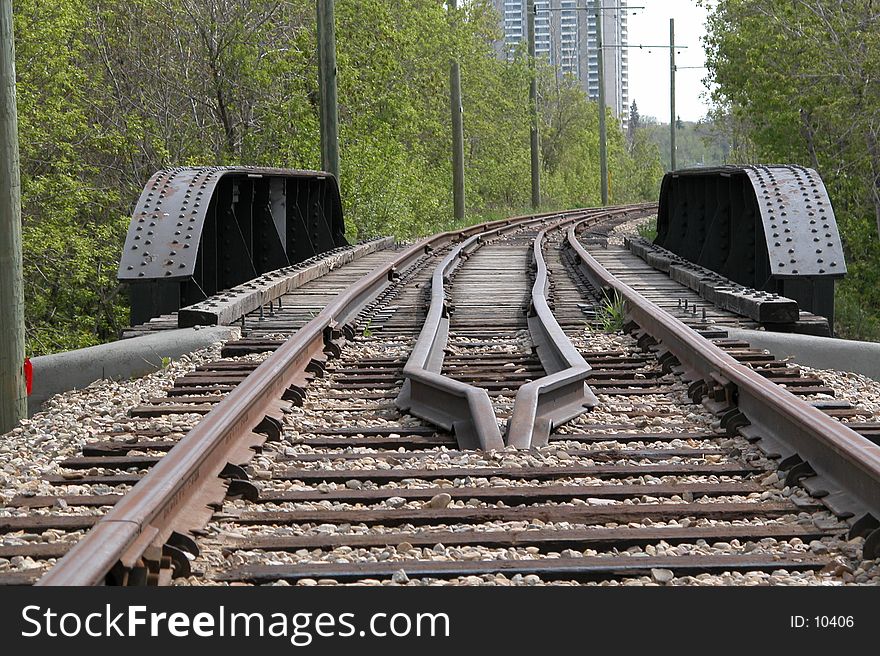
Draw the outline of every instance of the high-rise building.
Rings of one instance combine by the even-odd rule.
[[[536,0],[535,32],[536,54],[547,58],[560,75],[570,74],[575,77],[591,100],[599,100],[599,78],[597,48],[597,8],[594,0]],[[603,0],[600,11],[603,36],[605,103],[625,126],[628,119],[629,98],[627,49],[627,30],[626,0]],[[496,46],[501,57],[509,57],[514,49],[528,37],[527,0],[492,0],[500,16],[503,38]]]

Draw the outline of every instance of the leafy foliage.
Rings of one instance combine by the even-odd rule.
[[[711,121],[679,121],[676,130],[676,168],[689,168],[703,166],[715,166],[723,164],[729,159],[730,148],[725,134]],[[658,146],[664,171],[670,169],[670,128],[668,123],[658,123],[654,117],[641,117],[642,126],[641,130],[645,132],[650,140]]]
[[[314,0],[17,0],[15,7],[29,353],[36,354],[78,347],[113,339],[128,320],[124,292],[115,281],[116,267],[131,208],[147,178],[158,168],[183,165],[247,164],[314,169],[320,167],[317,68]],[[336,5],[342,191],[349,237],[356,240],[386,233],[408,238],[451,226],[451,135],[448,91],[450,59],[456,57],[461,65],[464,103],[466,176],[469,221],[516,212],[529,203],[529,63],[520,51],[508,60],[497,57],[498,18],[489,0],[474,0],[449,13],[439,0],[339,0]],[[544,207],[557,208],[598,204],[599,194],[597,108],[572,81],[543,65],[539,67]],[[613,202],[655,199],[662,170],[657,149],[645,139],[631,146],[609,115],[609,163]]]

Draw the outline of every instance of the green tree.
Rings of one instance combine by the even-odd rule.
[[[112,340],[126,323],[125,293],[114,277],[130,210],[147,179],[159,168],[183,165],[247,164],[301,168],[320,166],[314,0],[22,0],[15,4],[29,346],[32,355]],[[527,205],[529,197],[528,61],[520,47],[504,58],[497,57],[498,17],[490,0],[462,2],[454,21],[440,0],[337,0],[336,5],[342,193],[349,236],[356,240],[384,233],[410,237],[448,227],[452,216],[448,71],[452,56],[461,61],[465,126],[465,161],[470,216],[498,215]],[[561,208],[598,203],[598,109],[574,83],[541,64],[541,104],[545,206]],[[634,149],[609,115],[609,154],[613,200],[656,199],[659,158],[646,144]]]

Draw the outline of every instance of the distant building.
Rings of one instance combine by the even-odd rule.
[[[536,0],[535,40],[537,54],[548,59],[560,73],[573,75],[591,99],[597,101],[599,96],[596,19],[595,0]],[[618,47],[627,45],[627,27],[626,0],[603,0],[602,16],[604,55],[604,77],[606,104],[625,126],[628,119],[629,98],[628,85],[628,57],[626,48]],[[493,0],[503,31],[503,39],[496,45],[500,56],[507,57],[516,46],[527,39],[528,24],[526,12],[527,0]]]

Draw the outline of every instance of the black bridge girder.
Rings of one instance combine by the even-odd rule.
[[[832,206],[823,182],[815,170],[795,165],[772,165],[685,169],[667,173],[662,182],[655,243],[694,263],[718,273],[742,285],[771,292],[796,300],[802,309],[827,318],[832,326],[834,313],[834,280],[846,274],[844,253]]]
[[[119,267],[118,280],[130,283],[131,323],[135,325],[205,299],[209,296],[276,269],[298,263],[316,255],[347,244],[340,194],[335,176],[325,172],[253,167],[168,168],[157,172],[146,185],[134,210]]]

